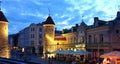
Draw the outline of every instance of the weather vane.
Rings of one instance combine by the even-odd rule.
[[[82,14],[82,22],[83,20],[84,14],[83,16]]]
[[[2,2],[0,0],[0,11],[1,9],[1,4]]]
[[[50,17],[50,9],[48,7],[49,15]]]

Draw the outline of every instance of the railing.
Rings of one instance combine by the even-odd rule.
[[[111,43],[106,42],[102,43],[86,43],[86,47],[98,47],[96,46],[103,47],[110,47],[111,45],[111,47],[115,46],[117,46],[115,47],[120,46],[120,42],[115,42]]]
[[[39,63],[28,62],[17,60],[10,59],[4,58],[0,58],[0,63],[9,64],[37,64]]]

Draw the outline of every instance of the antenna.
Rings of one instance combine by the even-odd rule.
[[[48,7],[49,15],[50,17],[50,9]]]
[[[83,19],[84,15],[82,15],[82,21],[83,23]]]

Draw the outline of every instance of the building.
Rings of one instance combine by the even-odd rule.
[[[27,55],[27,53],[38,54],[42,54],[42,50],[41,52],[43,44],[43,28],[41,23],[36,24],[32,23],[32,24],[19,32],[19,34],[18,47],[19,47],[25,50],[22,52],[25,52]]]
[[[50,17],[52,16],[48,16],[46,20],[43,25],[44,34],[44,38],[43,42],[44,40],[43,51],[44,55],[45,53],[44,57],[46,57],[46,54],[49,53],[56,51],[55,50],[55,46],[51,46],[57,44],[54,42],[55,32],[55,24],[52,18]]]
[[[18,42],[19,34],[10,34],[8,37],[9,44],[11,48],[11,49],[15,47],[18,47]]]
[[[118,11],[115,19],[108,21],[101,20],[97,17],[94,17],[94,21],[93,25],[88,25],[84,23],[84,21],[81,22],[80,25],[76,24],[75,26],[71,27],[71,29],[63,29],[62,35],[60,32],[56,34],[57,31],[55,29],[55,24],[51,16],[49,15],[45,21],[43,23],[39,24],[34,24],[34,23],[24,29],[20,31],[19,43],[19,47],[27,49],[32,53],[39,53],[43,51],[43,53],[44,57],[47,57],[54,56],[53,52],[60,49],[65,50],[85,50],[89,51],[93,53],[91,56],[94,57],[99,57],[99,55],[105,53],[103,52],[108,52],[114,50],[120,50],[120,46],[119,48],[120,42],[120,11]],[[42,49],[43,46],[43,50]]]
[[[1,10],[0,11],[0,57],[6,58],[10,58],[10,48],[8,42],[8,21]]]
[[[119,34],[120,28],[120,12],[118,11],[115,19],[109,21],[105,21],[101,20],[97,17],[94,18],[94,24],[87,27],[86,31],[85,29],[86,35],[86,49],[89,51],[93,52],[93,56],[92,54],[93,57],[98,57],[102,54],[106,52],[109,52],[115,50],[120,50],[120,46],[119,48],[120,44],[120,37],[119,39],[120,33]]]
[[[77,23],[75,27],[74,25],[70,30],[65,29],[64,31],[63,29],[63,34],[59,35],[61,34],[58,35],[58,33],[56,36],[55,31],[55,24],[51,16],[48,16],[48,17],[44,23],[43,26],[44,30],[43,28],[44,32],[44,36],[43,40],[44,38],[43,42],[44,40],[43,44],[44,42],[43,49],[44,57],[52,57],[53,56],[54,58],[55,54],[53,52],[57,51],[55,50],[61,50],[59,49],[64,50],[77,50],[75,49],[80,50],[85,50],[85,44],[81,44],[77,43],[76,39],[77,41],[77,34],[76,32],[78,27]]]

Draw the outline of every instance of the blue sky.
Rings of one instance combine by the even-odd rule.
[[[47,9],[50,9],[50,14],[54,21],[58,30],[61,30],[65,28],[70,28],[70,27],[75,25],[76,24],[80,24],[82,19],[83,19],[84,22],[89,25],[93,24],[93,18],[95,17],[99,17],[99,19],[104,20],[110,20],[114,19],[118,10],[119,10],[120,0],[1,0],[2,2],[1,6],[2,10],[9,22],[9,34],[12,34],[17,33],[21,30],[28,26],[32,23],[40,23],[46,20],[47,17],[49,13],[49,10]]]

